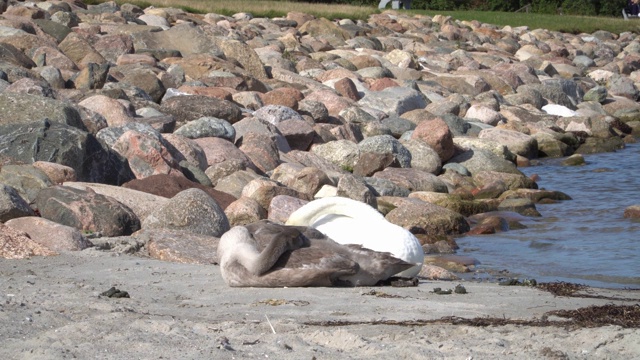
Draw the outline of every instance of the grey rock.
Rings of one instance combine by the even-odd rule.
[[[406,197],[410,194],[410,190],[395,184],[395,183],[388,179],[372,177],[365,177],[364,180],[367,185],[372,191],[375,196],[387,196],[402,197]]]
[[[389,167],[382,171],[376,173],[373,177],[376,178],[387,179],[399,186],[410,190],[411,191],[427,191],[448,193],[448,189],[445,183],[435,175],[415,169],[405,169]]]
[[[447,163],[458,163],[465,167],[473,174],[482,171],[494,171],[518,174],[520,172],[513,163],[502,158],[487,150],[479,149],[476,148],[465,151],[462,153],[451,158]]]
[[[585,94],[583,98],[584,101],[594,101],[600,103],[605,103],[603,102],[607,99],[608,93],[607,88],[603,86],[597,86],[588,90]]]
[[[48,119],[48,121],[64,124],[74,127],[81,130],[86,130],[81,118],[76,108],[67,103],[46,97],[21,93],[14,93],[4,92],[0,94],[0,109],[2,109],[2,117],[0,117],[0,125],[27,123]]]
[[[389,116],[394,115],[398,116],[406,112],[416,109],[424,109],[428,104],[426,97],[421,93],[413,89],[404,87],[391,87],[380,91],[367,93],[363,98],[358,101],[360,105],[383,111],[389,115]]]
[[[68,226],[60,224],[44,218],[33,216],[26,217],[17,218],[7,221],[5,224],[10,227],[27,233],[31,239],[44,246],[50,249],[58,252],[63,251],[78,251],[94,246],[78,229]]]
[[[35,215],[33,210],[25,200],[20,195],[17,190],[10,186],[0,182],[0,222],[4,223],[12,219],[22,217]],[[2,175],[0,172],[0,178]]]
[[[226,139],[232,142],[235,141],[236,131],[234,127],[227,121],[213,117],[204,117],[188,122],[176,130],[174,134],[180,135],[190,139],[193,139],[207,137],[218,137]]]
[[[213,117],[225,120],[233,124],[241,119],[242,113],[239,107],[231,102],[201,95],[187,95],[183,96],[175,96],[161,102],[161,111],[166,114],[172,115],[176,120],[178,126],[190,121],[198,119],[202,117]]]
[[[227,218],[221,207],[206,193],[199,189],[193,188],[182,191],[172,198],[165,204],[154,211],[143,221],[142,228],[147,229],[155,229],[157,228],[187,231],[198,234],[219,237],[230,229],[229,223]]]
[[[393,156],[400,167],[407,168],[411,166],[411,153],[396,139],[390,135],[380,135],[367,138],[360,142],[358,146],[360,153],[366,153],[364,152],[379,154],[389,154]]]
[[[140,229],[140,221],[132,210],[112,198],[94,192],[63,186],[53,186],[41,190],[35,200],[35,204],[42,217],[60,224],[89,232],[98,232],[105,236],[114,236],[129,235]]]
[[[417,139],[402,140],[401,143],[411,154],[411,158],[410,167],[419,170],[434,174],[435,175],[439,174],[442,168],[442,162],[437,152],[424,141]]]

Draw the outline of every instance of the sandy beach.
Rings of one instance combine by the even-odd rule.
[[[545,314],[550,311],[579,309],[594,305],[638,305],[640,292],[629,290],[586,289],[581,291],[590,298],[557,296],[537,288],[518,286],[501,286],[495,283],[451,282],[421,280],[417,287],[313,288],[229,288],[223,283],[218,266],[171,263],[138,256],[89,249],[48,257],[35,257],[25,260],[0,260],[0,356],[4,359],[233,359],[256,358],[292,359],[361,359],[373,357],[403,359],[513,359],[632,359],[640,357],[640,331],[611,324],[592,328],[563,324],[570,319]],[[467,294],[437,295],[434,288],[453,289],[458,283],[465,287]],[[479,319],[504,319],[504,325],[473,326]],[[100,296],[112,287],[128,293],[129,298]],[[554,325],[539,327],[541,318]]]

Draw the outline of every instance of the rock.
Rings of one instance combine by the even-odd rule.
[[[389,116],[394,115],[399,116],[406,112],[416,109],[424,109],[428,104],[426,98],[419,92],[413,89],[402,87],[390,87],[383,90],[374,92],[370,92],[357,102],[362,106],[368,107],[385,112]]]
[[[209,54],[217,56],[225,56],[219,48],[205,33],[203,29],[190,22],[184,22],[165,31],[151,31],[152,27],[146,31],[138,31],[131,34],[135,49],[170,49],[179,51],[181,55],[185,57],[191,54]],[[184,40],[189,38],[189,42]]]
[[[392,181],[387,179],[382,178],[370,177],[365,177],[364,180],[369,188],[371,189],[374,195],[378,197],[381,196],[407,197],[410,193],[410,190],[404,187],[397,185]]]
[[[172,198],[187,189],[196,188],[205,192],[222,208],[226,208],[229,204],[236,200],[236,197],[225,192],[219,191],[210,187],[205,186],[182,177],[177,177],[163,174],[149,176],[143,179],[139,179],[133,180],[122,185],[125,188],[131,189],[151,194],[165,198]],[[164,205],[165,201],[161,201],[160,205]]]
[[[204,117],[213,117],[221,119],[233,124],[241,119],[241,111],[238,106],[228,101],[201,95],[185,95],[181,96],[175,96],[162,101],[160,110],[166,114],[172,115],[176,120],[177,128],[188,122]]]
[[[47,161],[70,167],[75,171],[77,178],[89,181],[106,181],[104,176],[127,176],[126,171],[114,171],[114,166],[118,166],[117,161],[113,161],[109,150],[105,149],[89,134],[74,127],[45,120],[28,124],[8,125],[0,126],[0,130],[4,136],[0,137],[0,153],[22,162],[29,163],[36,161]],[[103,166],[111,167],[110,171],[115,173],[104,173],[97,170]]]
[[[470,227],[464,217],[460,214],[445,208],[432,204],[413,199],[414,200],[399,201],[395,203],[396,207],[388,213],[385,217],[390,222],[408,229],[415,233],[419,233],[435,235],[461,234],[469,231]],[[378,199],[378,203],[388,201],[393,203],[393,199],[386,197]]]
[[[633,205],[626,208],[625,207],[624,214],[623,213],[624,218],[636,219],[640,219],[640,205]]]
[[[537,210],[533,201],[526,199],[521,198],[515,199],[511,199],[507,198],[501,202],[498,206],[498,210],[507,211],[513,211],[526,216],[536,217],[540,217],[541,215]]]
[[[99,233],[104,236],[114,236],[129,235],[136,231],[140,228],[140,221],[131,209],[114,199],[94,192],[90,190],[82,190],[70,187],[57,185],[40,190],[34,201],[36,207],[43,218],[87,232]]]
[[[268,77],[263,65],[255,51],[244,43],[236,40],[218,38],[217,44],[223,52],[225,57],[229,60],[234,60],[240,63],[245,70],[258,79],[267,79]]]
[[[57,255],[56,252],[39,244],[30,238],[26,233],[12,228],[0,222],[0,257],[7,259],[23,259],[35,256],[48,256]]]
[[[483,171],[492,171],[518,174],[519,172],[514,164],[502,158],[487,150],[475,148],[470,150],[465,151],[460,154],[455,156],[449,160],[449,163],[457,163],[463,166],[471,172],[472,174]]]
[[[162,137],[168,144],[168,149],[176,159],[185,159],[181,161],[186,161],[190,164],[198,168],[203,171],[207,169],[208,166],[206,154],[200,145],[196,141],[174,133],[170,134],[163,134]]]
[[[188,231],[160,228],[143,228],[132,236],[145,243],[150,257],[160,260],[181,263],[206,265],[217,264],[217,248],[219,241],[218,237],[204,235]]]
[[[450,272],[450,271],[438,266],[429,264],[424,264],[418,276],[418,277],[427,279],[432,280],[446,280],[450,281],[459,279],[459,277]]]
[[[338,93],[342,96],[350,99],[354,101],[358,101],[361,97],[353,81],[349,78],[343,78],[335,82],[334,87]]]
[[[236,129],[236,142],[241,142],[243,136],[247,133],[252,133],[268,135],[275,143],[280,152],[289,152],[291,148],[287,140],[276,126],[268,121],[257,118],[246,118],[234,124],[234,128]]]
[[[137,63],[135,64],[119,65],[110,69],[109,74],[121,84],[126,84],[134,86],[144,91],[144,92],[154,103],[159,103],[167,90],[156,74],[155,69],[151,66]]]
[[[371,176],[377,172],[395,164],[397,167],[397,162],[393,154],[389,153],[380,153],[364,152],[359,154],[357,162],[353,168],[353,174],[357,176]]]
[[[358,146],[360,153],[387,154],[391,155],[394,160],[393,164],[403,168],[408,168],[411,164],[411,153],[396,139],[390,135],[380,135],[366,138],[358,144]]]
[[[535,138],[533,137],[519,132],[496,128],[493,129],[485,129],[481,131],[478,136],[481,139],[487,139],[506,146],[511,152],[525,157],[530,159],[538,157],[538,144]]]
[[[2,92],[0,95],[0,105],[3,115],[0,119],[0,126],[12,124],[13,125],[29,123],[40,121],[48,121],[51,123],[58,123],[70,126],[80,130],[86,130],[86,129],[77,110],[69,104],[61,101],[41,96],[20,93]]]
[[[386,179],[391,181],[398,186],[403,187],[412,191],[430,191],[447,193],[448,191],[446,184],[436,176],[426,172],[411,168],[405,169],[390,167],[374,174],[373,178]]]
[[[98,194],[110,197],[116,200],[131,209],[140,221],[143,221],[151,211],[164,204],[168,198],[136,190],[121,186],[116,186],[104,184],[79,182],[72,182],[64,182],[62,185],[86,191],[92,191]]]
[[[600,86],[595,86],[587,91],[583,97],[583,101],[594,101],[600,103],[604,103],[607,98],[608,94],[606,87]]]
[[[74,169],[68,166],[63,165],[46,161],[35,161],[32,165],[38,169],[44,172],[51,181],[55,184],[61,184],[67,181],[76,181],[77,179],[76,173]]]
[[[281,185],[274,181],[266,178],[257,178],[250,181],[243,187],[241,197],[248,197],[255,200],[265,209],[269,209],[273,198],[279,195],[285,195],[310,201],[311,197],[294,190]]]
[[[263,134],[249,132],[244,135],[238,148],[242,151],[261,172],[266,173],[276,168],[281,163],[280,158],[279,151],[275,142],[270,136]]]
[[[230,229],[228,220],[222,209],[214,199],[209,196],[206,192],[196,188],[191,188],[180,192],[173,197],[163,206],[157,208],[142,222],[142,229],[160,229],[181,230],[203,235],[218,237]]]
[[[47,219],[33,216],[17,218],[7,221],[5,225],[28,234],[31,239],[41,245],[56,252],[69,251],[76,251],[85,249],[94,245],[77,229],[69,226],[62,225]]]
[[[0,222],[5,223],[11,219],[35,215],[34,211],[13,187],[0,183]]]
[[[338,180],[336,196],[344,197],[363,202],[374,208],[377,208],[377,204],[376,197],[374,193],[362,178],[356,176],[345,174]]]
[[[190,139],[194,139],[208,137],[219,137],[233,142],[235,139],[235,129],[228,121],[212,117],[204,117],[188,122],[176,130],[174,134],[183,136]]]
[[[32,203],[42,189],[46,188],[53,185],[49,177],[41,170],[31,165],[5,165],[0,168],[0,183],[14,190],[28,203]],[[11,194],[13,191],[9,189],[3,189],[9,192],[9,197],[14,198]],[[18,204],[16,203],[20,200],[16,198],[10,202]]]
[[[268,214],[267,209],[265,209],[254,199],[247,197],[241,197],[229,205],[225,210],[226,215],[229,220],[231,226],[240,226],[252,223],[267,218]]]
[[[424,121],[418,124],[418,125],[411,135],[410,139],[421,140],[426,143],[438,153],[438,155],[443,162],[449,161],[454,154],[453,137],[448,125],[441,119],[438,118],[430,121]]]
[[[313,146],[311,150],[312,153],[321,157],[329,161],[342,169],[349,171],[353,170],[359,158],[360,150],[358,145],[348,140],[338,140],[323,144]]]
[[[79,89],[87,90],[94,89],[102,89],[104,86],[107,79],[109,68],[107,64],[103,64],[101,65],[93,63],[89,63],[69,81],[72,82],[74,88]],[[90,102],[87,104],[91,104]]]
[[[268,211],[268,220],[278,223],[285,224],[291,214],[296,210],[308,202],[308,201],[295,197],[284,195],[276,195],[271,201]]]
[[[124,105],[115,99],[102,95],[94,95],[78,103],[79,105],[84,107],[101,115],[106,119],[108,126],[113,127],[118,127],[134,121],[133,116]]]
[[[480,171],[473,174],[473,181],[480,187],[487,186],[496,182],[504,185],[505,189],[512,189],[512,190],[524,188],[529,189],[534,189],[538,187],[533,180],[521,173],[512,173],[496,171],[488,171]]]
[[[467,217],[472,215],[486,212],[496,210],[498,206],[494,206],[491,202],[475,200],[470,200],[462,199],[460,195],[422,191],[415,191],[408,195],[409,198],[414,198],[419,199],[422,201],[438,205],[461,214]]]
[[[289,163],[282,163],[276,168],[274,170],[270,178],[292,189],[312,197],[325,185],[330,185],[333,183],[326,174],[319,169],[314,167],[307,167],[301,164]]]
[[[566,166],[576,166],[583,165],[586,163],[583,155],[581,154],[575,154],[568,157],[564,160],[563,160],[562,164]]]
[[[175,176],[184,176],[179,166],[179,162],[169,151],[165,144],[161,139],[148,134],[134,130],[130,130],[121,135],[112,148],[122,156],[127,159],[132,172],[139,179],[158,174],[167,174]]]
[[[411,162],[409,167],[436,175],[437,175],[442,171],[442,162],[436,150],[434,149],[421,139],[410,139],[406,140],[400,142],[411,154]]]

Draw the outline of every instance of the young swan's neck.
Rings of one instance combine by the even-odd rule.
[[[340,215],[355,218],[377,220],[385,218],[377,210],[368,205],[355,200],[337,196],[324,198],[312,201],[292,213],[286,223],[287,225],[302,226],[313,226],[318,220],[326,215]]]
[[[228,231],[221,237],[218,249],[220,255],[220,266],[224,268],[228,264],[230,264],[235,261],[247,269],[248,272],[255,276],[259,276],[270,270],[278,260],[283,253],[290,250],[288,244],[284,241],[279,241],[277,238],[270,242],[262,252],[258,251],[257,244],[255,240],[247,229],[242,226],[236,226]]]

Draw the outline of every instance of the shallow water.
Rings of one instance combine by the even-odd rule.
[[[539,174],[538,186],[545,189],[562,191],[574,199],[553,204],[535,205],[543,217],[526,220],[527,229],[509,231],[492,235],[467,236],[457,239],[461,254],[473,256],[481,262],[477,270],[509,270],[509,277],[533,278],[540,282],[563,281],[607,288],[640,288],[640,221],[623,218],[623,212],[627,206],[640,204],[640,144],[632,144],[615,153],[585,155],[586,165],[575,167],[562,166],[559,159],[543,160],[540,165],[521,169],[526,175]]]

